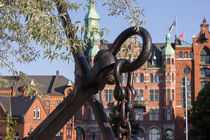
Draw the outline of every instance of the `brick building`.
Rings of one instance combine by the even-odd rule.
[[[5,138],[6,132],[8,129],[6,126],[6,122],[9,116],[10,116],[12,120],[16,120],[17,124],[14,127],[14,138],[21,139],[25,137],[39,125],[59,104],[70,92],[71,86],[68,79],[61,75],[60,76],[57,70],[56,75],[48,76],[28,76],[27,80],[32,88],[31,93],[32,96],[26,96],[28,91],[26,90],[27,86],[26,82],[18,76],[5,76],[0,78],[5,82],[1,82],[0,93],[0,138],[3,139]],[[63,139],[61,140],[71,139],[73,135],[71,134],[75,131],[72,131],[72,121],[69,121],[60,131],[54,138],[54,140]],[[33,94],[37,94],[39,92],[41,96],[33,96]],[[3,83],[6,82],[6,84]],[[34,86],[34,91],[33,89]]]
[[[166,43],[153,43],[150,57],[146,63],[134,73],[134,86],[138,95],[135,99],[135,107],[132,114],[133,114],[134,123],[133,125],[138,128],[138,134],[135,136],[142,140],[158,140],[164,138],[180,140],[185,139],[185,109],[186,105],[185,102],[187,98],[187,104],[188,110],[191,106],[191,102],[196,99],[198,93],[210,79],[210,38],[209,27],[204,17],[200,32],[196,37],[195,34],[192,38],[193,43],[191,45],[184,43],[176,37],[175,43],[171,43],[171,34],[166,34]],[[94,1],[93,3],[91,0],[88,13],[85,18],[85,23],[88,30],[85,37],[90,40],[89,46],[86,53],[85,53],[91,65],[93,65],[93,60],[99,49],[107,49],[111,44],[106,41],[102,40],[98,37],[99,23],[100,18],[95,9]],[[99,128],[98,128],[92,111],[87,102],[77,113],[75,117],[76,140],[84,139],[89,140],[102,139]],[[131,61],[139,55],[141,48],[141,43],[139,43],[137,37],[133,36],[123,44],[119,53],[118,54],[118,58],[125,58]],[[114,105],[116,105],[116,101],[113,97],[114,86],[110,85],[106,85],[101,95],[107,115],[109,115]],[[122,75],[122,80],[123,84],[126,84],[128,76],[126,73]],[[81,74],[75,65],[75,76],[76,78]],[[91,31],[93,35],[89,36]]]

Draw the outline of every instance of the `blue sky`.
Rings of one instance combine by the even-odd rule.
[[[152,39],[153,43],[165,43],[165,37],[169,27],[173,22],[177,15],[177,36],[184,32],[185,34],[185,41],[192,43],[192,37],[193,33],[198,34],[200,30],[200,24],[202,23],[204,16],[206,19],[208,24],[210,24],[210,0],[149,0],[137,0],[139,9],[144,9],[144,17],[142,17],[146,22],[142,26],[146,28],[150,32]],[[60,75],[64,75],[67,78],[73,80],[74,78],[74,64],[73,60],[69,63],[57,60],[54,60],[51,64],[49,60],[44,60],[41,58],[35,62],[28,64],[22,65],[24,64],[16,64],[16,69],[25,73],[29,75],[54,75],[56,72],[56,70],[59,70]],[[102,37],[110,42],[113,42],[116,37],[124,30],[129,27],[128,23],[122,16],[118,17],[107,17],[108,12],[106,11],[106,7],[101,7],[101,0],[96,0],[97,4],[96,10],[99,14],[101,19],[100,22],[100,27],[105,27],[111,29],[111,31],[108,36],[105,35]],[[83,23],[84,16],[87,11],[80,9],[78,13],[69,13],[73,21],[78,21],[79,19]],[[171,33],[172,38],[171,42],[174,42],[175,28]],[[4,75],[11,75],[4,71],[1,73]]]

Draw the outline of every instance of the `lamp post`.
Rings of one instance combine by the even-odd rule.
[[[188,97],[187,99],[188,92],[187,94],[188,90],[187,88],[189,83],[187,83],[188,81],[187,82],[187,77],[185,77],[185,116],[186,124],[185,128],[186,136],[186,140],[188,140],[188,102],[187,104]]]

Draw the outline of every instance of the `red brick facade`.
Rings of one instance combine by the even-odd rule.
[[[133,117],[135,123],[133,124],[139,126],[143,135],[142,139],[148,140],[153,139],[161,139],[167,136],[169,139],[184,140],[185,138],[185,94],[188,98],[188,107],[190,108],[191,101],[195,100],[198,94],[201,89],[201,85],[204,85],[206,81],[210,81],[210,34],[205,19],[201,25],[201,30],[197,37],[193,37],[193,45],[181,44],[182,40],[176,39],[174,44],[171,44],[173,49],[169,52],[163,53],[164,48],[168,44],[161,43],[153,44],[152,53],[148,61],[139,69],[134,73],[134,86],[140,95],[136,99],[135,104],[140,106],[144,105],[146,109],[144,113],[140,108],[134,108]],[[87,103],[81,108],[80,112],[77,113],[75,121],[75,126],[77,133],[77,140],[84,139],[88,140],[95,139],[102,139],[102,137],[92,114],[90,107]],[[118,55],[118,57],[133,60],[135,56],[138,56],[139,50],[138,46],[140,46],[136,41],[131,38],[121,49],[122,51]],[[105,109],[109,115],[111,109],[116,103],[113,97],[114,86],[107,85],[101,95]],[[123,73],[123,85],[127,78],[127,75]],[[133,48],[130,51],[129,48]]]

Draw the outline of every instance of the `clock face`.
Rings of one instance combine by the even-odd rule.
[[[93,26],[96,26],[97,24],[96,20],[92,20],[91,23]]]

